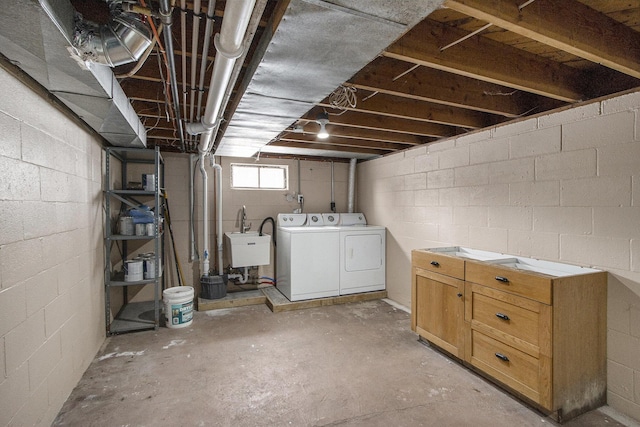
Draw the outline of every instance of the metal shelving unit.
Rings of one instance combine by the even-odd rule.
[[[147,149],[108,147],[106,151],[106,168],[104,188],[105,206],[105,225],[104,229],[105,255],[105,269],[104,274],[106,334],[111,335],[149,329],[158,329],[160,322],[161,292],[164,287],[164,278],[161,265],[164,252],[163,231],[160,226],[163,217],[164,161],[157,146],[154,150]],[[119,260],[123,263],[132,257],[130,241],[154,241],[155,271],[154,278],[135,281],[125,281],[124,272],[114,270],[115,264],[112,260],[112,249],[114,244],[122,246]],[[152,207],[154,230],[153,235],[126,235],[114,233],[116,226],[112,222],[116,214],[122,211],[121,207],[137,208],[144,203]],[[120,181],[122,186],[126,186],[129,178],[128,171],[130,164],[144,164],[145,173],[153,174],[155,182],[154,191],[135,189],[112,188],[114,181],[115,159],[121,168]],[[153,286],[153,301],[134,302],[129,300],[129,290],[130,286]],[[122,305],[111,320],[112,292],[116,288],[122,289]],[[120,202],[117,212],[113,210],[115,201]]]

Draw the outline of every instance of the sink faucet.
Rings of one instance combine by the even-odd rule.
[[[240,227],[241,231],[241,233],[246,233],[246,231],[250,230],[252,224],[250,222],[248,226],[244,225],[246,224],[246,207],[244,204],[242,207],[241,223]]]

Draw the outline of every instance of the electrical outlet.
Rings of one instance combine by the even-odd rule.
[[[303,196],[302,194],[298,194],[297,197],[297,199],[298,203],[302,203],[303,201]]]

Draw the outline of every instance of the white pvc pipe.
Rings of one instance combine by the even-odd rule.
[[[216,216],[217,218],[216,223],[217,229],[216,233],[218,257],[218,271],[219,275],[223,275],[223,242],[222,219],[222,166],[214,162],[214,156],[211,154],[211,167],[213,167],[216,172]]]
[[[203,193],[203,241],[202,276],[208,277],[209,273],[209,234],[208,211],[208,179],[205,164],[205,156],[202,152],[199,157],[200,163],[200,169],[202,177]]]
[[[355,178],[357,159],[353,157],[350,161],[349,171],[348,190],[348,213],[354,213],[355,188]]]
[[[229,83],[236,60],[243,52],[242,42],[248,26],[256,0],[236,0],[227,2],[222,23],[221,32],[215,36],[214,42],[217,52],[211,79],[205,111],[199,123],[192,123],[188,125],[188,132],[194,134],[202,134],[199,149],[200,153],[207,153],[211,150],[213,141],[213,130],[218,122],[226,89]]]
[[[193,262],[196,258],[195,242],[194,223],[193,224],[194,216],[194,184],[193,186],[195,175],[194,177],[195,171],[194,169],[195,155],[190,153],[189,158],[189,194],[190,230],[190,260]]]
[[[249,271],[248,267],[244,267],[243,272],[243,274],[229,274],[228,277],[229,280],[238,279],[241,284],[246,284],[249,278]]]

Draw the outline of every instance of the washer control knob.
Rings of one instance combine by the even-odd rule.
[[[311,218],[312,221],[314,222],[318,222],[318,217],[315,215],[314,214]]]

